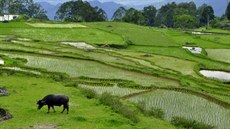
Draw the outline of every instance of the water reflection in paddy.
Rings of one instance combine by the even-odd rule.
[[[205,70],[201,70],[200,73],[206,77],[220,80],[229,81],[230,81],[230,73],[229,72],[219,71]]]

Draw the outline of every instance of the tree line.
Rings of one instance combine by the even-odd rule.
[[[205,25],[207,24],[215,18],[213,8],[210,6],[205,4],[197,8],[195,3],[193,2],[176,4],[175,2],[174,2],[166,4],[159,9],[158,10],[153,6],[148,6],[143,8],[143,10],[139,11],[133,8],[131,8],[127,10],[123,7],[120,7],[114,14],[112,18],[113,21],[120,21],[133,23],[142,25],[151,26],[158,26],[174,28],[192,28]]]
[[[226,26],[230,29],[230,25],[225,22],[226,23],[220,22],[223,21],[230,20],[230,2],[229,2],[227,7],[226,12],[222,17],[215,17],[213,8],[210,5],[204,4],[198,8],[194,2],[184,2],[176,4],[177,3],[173,2],[162,6],[161,8],[157,9],[153,6],[152,5],[144,7],[142,10],[137,10],[133,8],[131,8],[127,9],[123,7],[118,8],[115,12],[112,18],[112,21],[123,22],[127,22],[141,25],[150,26],[166,27],[171,28],[195,28],[203,26],[205,26],[208,28],[210,24],[215,27]]]
[[[121,22],[125,22],[148,26],[156,26],[174,28],[194,28],[202,26],[208,27],[210,23],[211,25],[217,25],[218,21],[225,19],[230,19],[230,2],[227,7],[226,12],[222,17],[222,19],[215,17],[213,8],[210,5],[204,4],[198,8],[194,2],[187,2],[177,3],[173,2],[162,6],[161,8],[157,9],[152,5],[144,7],[142,10],[137,10],[133,8],[127,9],[123,7],[118,8],[113,15],[112,21]],[[73,22],[86,22],[103,21],[107,21],[107,16],[104,10],[97,7],[93,7],[86,1],[78,0],[74,0],[76,1],[71,1],[63,3],[60,7],[56,13],[55,20]],[[37,19],[42,20],[48,20],[45,10],[37,3],[32,0],[0,0],[0,15],[5,14],[23,14],[28,17]]]

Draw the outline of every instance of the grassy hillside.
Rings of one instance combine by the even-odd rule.
[[[35,23],[12,22],[8,23],[0,23],[0,60],[4,60],[5,64],[0,66],[0,86],[10,91],[10,95],[6,96],[0,96],[0,107],[5,109],[14,116],[12,119],[2,122],[0,127],[7,128],[59,128],[63,129],[76,128],[96,128],[100,129],[107,128],[138,128],[161,129],[177,128],[172,121],[179,117],[182,120],[187,119],[188,125],[194,127],[196,122],[202,128],[209,128],[213,126],[218,129],[223,129],[229,127],[230,100],[229,93],[230,93],[229,80],[219,80],[206,77],[200,73],[200,70],[220,70],[229,73],[230,69],[229,56],[230,47],[228,41],[228,34],[222,35],[215,33],[208,35],[201,34],[195,35],[190,31],[185,32],[178,30],[154,28],[150,27],[139,26],[132,24],[111,22],[89,23]],[[62,108],[56,107],[57,113],[46,114],[46,107],[40,111],[36,110],[36,100],[40,99],[48,94],[67,94],[70,98],[70,111],[69,115],[59,113]],[[192,47],[201,47],[203,51],[199,54],[195,54],[183,48],[183,46]],[[117,97],[112,96],[103,98],[105,91]],[[215,37],[219,37],[217,42]]]
[[[93,44],[110,44],[121,45],[125,45],[125,42],[122,37],[118,36],[118,35],[95,29],[87,27],[67,28],[65,26],[61,29],[56,27],[46,27],[48,28],[42,27],[34,27],[34,24],[19,23],[17,22],[15,23],[10,23],[7,25],[3,24],[5,23],[0,23],[0,27],[5,28],[0,30],[0,34],[7,35],[16,35],[25,38],[30,38],[34,40],[45,41],[57,42],[64,41],[82,41]]]
[[[191,43],[195,46],[199,46],[205,48],[230,48],[228,45],[228,42],[221,44],[218,43],[213,40],[213,37],[218,36],[220,37],[222,35],[214,35],[216,36],[208,35],[206,36],[208,39],[202,38],[205,36],[198,35],[193,35],[189,33],[179,32],[181,31],[176,31],[172,29],[162,29],[149,27],[134,25],[136,24],[120,23],[115,23],[111,22],[103,23],[105,22],[101,22],[97,23],[84,23],[84,25],[103,30],[121,35],[130,41],[135,45],[140,46],[163,46],[161,47],[181,46],[185,45],[186,41]],[[228,39],[228,36],[223,36],[223,38],[218,38],[224,42]]]

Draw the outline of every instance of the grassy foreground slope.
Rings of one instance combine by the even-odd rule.
[[[119,128],[123,129],[142,128],[157,128],[162,129],[175,128],[168,123],[161,120],[144,118],[145,117],[141,117],[141,122],[135,125],[129,120],[113,112],[110,108],[100,105],[96,99],[90,100],[84,97],[82,93],[79,89],[68,87],[66,87],[61,83],[56,82],[51,79],[31,77],[23,74],[18,74],[20,75],[1,76],[0,81],[2,86],[3,86],[11,92],[10,96],[0,97],[0,107],[3,107],[9,110],[11,114],[13,114],[14,118],[10,120],[1,123],[1,129],[24,128],[36,128],[40,127],[47,128],[51,125],[58,128],[67,129],[76,129],[80,128],[89,129],[96,129]],[[47,114],[47,107],[45,107],[41,110],[37,110],[36,101],[40,99],[46,95],[51,93],[58,94],[67,94],[70,98],[70,111],[68,115],[60,113],[62,109],[61,107],[55,107],[56,113],[51,112],[50,114]]]

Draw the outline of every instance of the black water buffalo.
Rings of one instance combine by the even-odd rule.
[[[51,106],[54,112],[55,112],[54,106],[59,106],[63,105],[63,109],[61,113],[62,113],[66,110],[64,109],[67,109],[67,113],[68,115],[69,107],[69,103],[68,105],[69,99],[67,96],[63,95],[57,95],[52,94],[45,96],[45,97],[37,102],[38,106],[38,109],[41,109],[44,105],[48,105],[48,112],[47,112],[48,114]]]

